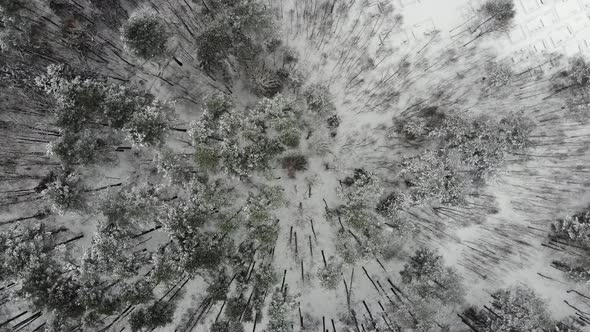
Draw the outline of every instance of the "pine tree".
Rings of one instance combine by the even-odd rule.
[[[325,288],[330,289],[336,289],[339,285],[342,278],[342,270],[343,266],[342,263],[337,261],[334,257],[330,257],[329,261],[327,265],[319,269],[317,274],[320,281],[320,285]]]
[[[63,215],[67,211],[82,211],[86,209],[87,205],[86,200],[84,196],[85,188],[81,181],[80,176],[78,173],[68,170],[60,170],[51,174],[53,174],[46,188],[42,191],[42,195],[48,198],[52,203],[52,209],[58,213]]]
[[[465,316],[469,318],[475,325],[479,331],[484,332],[511,331],[523,331],[540,332],[550,330],[552,323],[546,305],[543,300],[538,297],[534,291],[524,286],[517,286],[512,288],[500,290],[492,294],[491,306],[490,310],[484,310],[470,309],[465,312]]]
[[[444,265],[443,258],[434,251],[424,248],[416,251],[414,255],[410,257],[409,261],[400,273],[403,283],[417,292],[419,296],[426,299],[430,298],[434,298],[446,303],[461,303],[463,299],[463,292],[459,275],[455,270]]]
[[[172,322],[172,318],[174,314],[175,306],[173,303],[156,302],[148,307],[143,307],[135,310],[129,317],[129,322],[132,331],[149,331],[166,325]]]
[[[143,60],[148,60],[160,57],[166,52],[166,46],[168,39],[168,35],[166,25],[162,18],[154,10],[143,9],[132,13],[128,21],[123,25],[121,33],[121,38],[127,50],[135,56]]]

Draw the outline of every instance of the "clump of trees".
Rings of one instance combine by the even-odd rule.
[[[460,277],[453,268],[445,266],[441,256],[435,251],[421,247],[408,260],[404,268],[400,273],[402,284],[392,289],[397,301],[388,305],[386,313],[390,322],[399,329],[412,329],[418,331],[449,331],[453,323],[451,317],[454,310],[463,303],[464,290]]]
[[[558,260],[552,262],[553,266],[563,271],[568,278],[574,281],[582,283],[587,283],[590,279],[590,261],[586,255],[590,250],[590,210],[586,209],[581,212],[558,220],[551,225],[550,239],[567,245],[571,245],[573,250],[581,251],[583,255],[577,255],[574,257],[569,257],[562,261]]]
[[[438,255],[437,252],[426,248],[421,248],[416,251],[413,256],[410,257],[408,262],[400,273],[403,283],[412,289],[423,299],[434,298],[439,300],[444,303],[455,304],[460,304],[463,299],[464,293],[461,282],[461,278],[456,270],[450,267],[445,266],[442,256]]]
[[[464,47],[472,43],[482,37],[489,34],[497,32],[503,32],[507,30],[511,27],[514,18],[516,14],[514,0],[486,0],[476,12],[477,18],[476,23],[468,29],[474,37],[462,46]]]
[[[565,106],[572,116],[577,119],[582,121],[586,121],[588,117],[588,106],[590,103],[590,65],[583,56],[577,56],[569,59],[569,64],[568,68],[557,75],[553,80],[553,92],[549,97],[557,95],[562,93],[566,93],[565,98]]]
[[[264,98],[252,108],[244,111],[235,109],[231,100],[221,96],[212,96],[206,102],[206,106],[202,119],[191,124],[190,133],[197,151],[196,157],[199,164],[206,170],[215,172],[220,168],[230,175],[241,177],[246,177],[256,171],[269,171],[273,159],[283,152],[293,147],[301,134],[299,120],[300,112],[297,108],[294,99],[282,95],[278,95],[270,99]],[[299,170],[307,164],[295,163],[287,163],[292,168]]]
[[[462,203],[466,195],[473,187],[483,183],[487,177],[493,176],[503,164],[506,156],[511,153],[523,151],[533,145],[530,135],[535,127],[534,122],[521,114],[513,113],[499,120],[484,116],[469,118],[444,113],[436,107],[428,107],[400,120],[394,130],[410,141],[418,143],[429,148],[414,156],[404,157],[399,166],[399,182],[403,183],[404,190],[394,192],[382,199],[378,206],[380,212],[387,215],[395,215],[404,208],[439,202],[445,204],[458,205]]]
[[[67,211],[83,211],[86,207],[86,201],[84,195],[86,190],[81,181],[80,175],[74,171],[60,169],[55,172],[51,172],[46,179],[45,188],[41,193],[52,202],[52,209],[59,214],[63,215]]]
[[[508,64],[501,62],[490,62],[486,65],[485,72],[486,76],[482,79],[484,80],[482,88],[483,92],[489,94],[495,94],[502,95],[509,89],[507,89],[515,78],[515,74],[512,69]]]
[[[268,313],[270,321],[267,327],[267,332],[285,332],[290,331],[294,320],[292,316],[296,305],[292,296],[278,289],[277,288],[272,295],[271,301],[268,309]]]
[[[129,317],[128,321],[132,331],[149,331],[166,325],[172,322],[172,318],[174,314],[175,308],[174,304],[158,302],[155,303],[146,307],[136,308]]]
[[[156,146],[162,144],[172,115],[172,111],[169,106],[156,100],[152,95],[138,90],[88,77],[84,78],[78,75],[72,75],[64,65],[50,65],[46,74],[37,78],[37,84],[49,95],[55,100],[54,115],[62,137],[50,146],[50,152],[66,165],[79,163],[86,164],[93,162],[109,140],[113,139],[112,130],[124,132],[131,143],[141,146],[149,145]]]
[[[470,308],[464,312],[462,319],[479,331],[485,332],[500,331],[560,331],[555,329],[556,323],[551,320],[546,304],[534,291],[527,287],[523,286],[518,286],[511,288],[499,290],[492,294],[491,306],[484,309]]]

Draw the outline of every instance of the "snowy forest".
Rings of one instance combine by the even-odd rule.
[[[517,0],[476,0],[451,31],[433,30],[408,43],[403,6],[388,0],[0,0],[0,331],[132,331],[289,332],[296,331],[351,332],[573,332],[590,331],[590,60],[585,54],[544,53],[517,62],[496,44],[516,27]]]

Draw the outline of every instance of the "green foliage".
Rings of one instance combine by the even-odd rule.
[[[128,320],[132,331],[149,331],[155,329],[155,328],[164,326],[172,322],[172,320],[174,313],[175,307],[172,303],[155,302],[154,304],[146,308],[136,308],[134,312],[132,312]]]
[[[123,25],[121,33],[121,38],[124,43],[126,48],[135,56],[143,60],[147,60],[162,56],[166,50],[166,45],[168,37],[166,26],[162,18],[153,10],[139,10],[131,15],[128,21]]]
[[[227,274],[224,268],[218,269],[218,273],[213,276],[213,280],[208,286],[206,291],[213,301],[221,301],[226,300],[229,291],[230,283],[230,279]]]

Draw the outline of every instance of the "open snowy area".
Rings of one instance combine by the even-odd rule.
[[[590,0],[0,0],[0,332],[6,331],[343,332],[569,332],[590,331]]]

